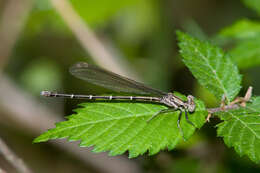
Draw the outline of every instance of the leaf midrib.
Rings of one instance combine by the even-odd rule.
[[[194,49],[196,53],[197,51],[199,54],[207,64],[210,69],[216,77],[216,79],[219,84],[223,90],[224,91],[224,95],[226,96],[228,96],[227,93],[227,92],[218,75],[217,76],[216,70],[213,69],[213,68],[210,64],[208,60],[195,46],[191,45]],[[230,101],[228,97],[226,98],[229,104]]]
[[[96,124],[115,120],[120,120],[130,118],[143,117],[141,116],[145,117],[147,115],[151,115],[147,113],[143,113],[141,114],[134,114],[138,116],[126,116],[118,118],[110,119],[106,119],[95,121],[88,122],[77,125],[72,126],[68,127],[60,128],[60,129],[55,131],[54,133],[58,133],[65,130],[79,127],[91,124],[92,126],[92,124]],[[165,113],[165,114],[169,114],[170,112],[169,113]]]
[[[238,121],[239,121],[247,128],[259,139],[260,139],[260,136],[257,135],[257,133],[255,133],[255,131],[251,128],[243,121],[238,117],[233,114],[234,113],[228,112],[230,115]]]

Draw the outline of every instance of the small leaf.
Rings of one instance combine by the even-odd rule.
[[[224,112],[215,113],[225,122],[223,122],[217,125],[218,129],[217,132],[219,136],[224,137],[225,144],[229,147],[234,147],[236,152],[241,156],[248,155],[251,160],[255,162],[259,162],[260,160],[260,103],[260,97],[252,99],[252,103],[248,104],[246,108],[242,108],[235,110]]]
[[[177,122],[179,111],[172,112],[167,114],[159,115],[148,123],[147,120],[159,111],[168,108],[162,105],[139,103],[128,103],[124,102],[112,103],[96,102],[94,103],[85,103],[81,104],[82,108],[75,109],[76,114],[69,116],[67,121],[61,122],[56,124],[56,128],[47,131],[35,139],[34,142],[42,142],[51,139],[64,138],[68,138],[69,141],[81,140],[80,146],[85,147],[94,146],[94,152],[98,152],[111,151],[108,153],[112,156],[122,154],[127,151],[129,151],[129,158],[136,157],[149,151],[149,155],[155,154],[166,147],[170,150],[174,148],[179,141],[182,140],[182,136],[177,126]],[[205,117],[207,114],[205,111],[205,107],[201,101],[196,100],[196,112],[188,115],[190,120],[199,128],[205,123]],[[181,125],[185,138],[188,139],[194,132],[196,128],[186,122],[185,118],[182,118]]]
[[[236,42],[234,46],[229,52],[231,54],[231,58],[233,62],[237,64],[240,69],[243,69],[252,67],[260,65],[260,52],[259,48],[260,40],[260,22],[248,20],[249,19],[244,19],[238,21],[234,24],[222,30],[219,35],[226,38],[236,39]]]
[[[228,102],[232,101],[235,96],[237,95],[240,90],[241,76],[238,71],[238,69],[233,63],[230,59],[228,55],[226,54],[219,48],[210,44],[211,43],[200,41],[186,34],[181,32],[177,32],[178,37],[179,41],[180,52],[183,58],[185,65],[189,68],[193,75],[197,78],[201,85],[208,89],[212,93],[220,100],[222,99],[223,95],[225,95]]]
[[[255,37],[260,35],[260,22],[256,21],[254,21],[246,19],[243,19],[238,21],[232,25],[225,28],[220,31],[219,35],[221,36],[233,38],[240,39],[256,38]]]
[[[260,51],[259,47],[260,43],[260,35],[257,37],[238,42],[234,48],[230,50],[231,57],[232,61],[236,63],[240,69],[244,69],[252,67],[259,66],[260,64]]]
[[[258,0],[243,0],[244,4],[250,8],[254,10],[259,14],[260,14],[260,1]]]

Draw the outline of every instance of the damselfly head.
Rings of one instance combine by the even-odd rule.
[[[191,113],[195,111],[196,107],[196,105],[194,101],[194,97],[192,95],[188,95],[187,97],[187,101],[185,105],[186,109]]]

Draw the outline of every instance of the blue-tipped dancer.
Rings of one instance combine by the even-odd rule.
[[[178,97],[171,93],[166,93],[162,91],[146,86],[143,84],[130,79],[111,72],[83,62],[79,62],[70,68],[70,73],[76,77],[86,81],[93,84],[101,86],[105,88],[113,90],[117,92],[121,92],[139,94],[142,96],[106,96],[86,95],[66,94],[62,94],[54,92],[48,91],[42,91],[41,95],[48,97],[59,97],[75,99],[81,99],[94,100],[98,99],[113,100],[127,100],[136,102],[138,101],[147,102],[158,103],[166,105],[169,109],[164,109],[160,111],[151,117],[148,121],[152,120],[155,117],[160,114],[179,110],[180,111],[177,123],[178,128],[181,130],[180,123],[182,112],[185,112],[185,116],[188,123],[194,125],[188,118],[187,112],[191,113],[195,111],[195,107],[194,98],[191,94],[187,96],[187,101],[184,101]],[[148,94],[150,96],[144,96]]]

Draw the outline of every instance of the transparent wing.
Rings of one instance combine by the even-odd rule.
[[[159,96],[166,95],[166,93],[149,87],[143,84],[127,78],[114,73],[100,68],[86,63],[84,62],[79,62],[71,67],[70,69],[70,73],[76,77],[80,79],[84,80],[90,83],[101,86],[105,88],[113,90],[117,92],[122,92],[140,94],[150,95],[154,95]]]

